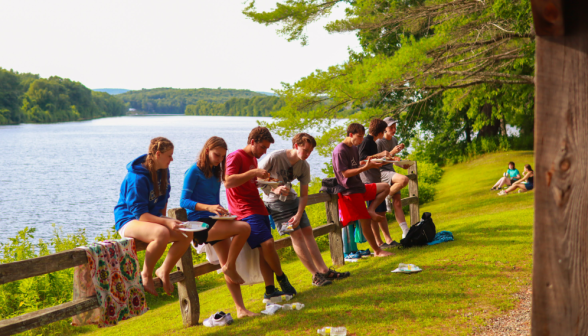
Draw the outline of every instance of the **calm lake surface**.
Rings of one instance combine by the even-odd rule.
[[[167,137],[175,144],[174,159],[170,166],[172,188],[168,208],[178,207],[185,172],[195,161],[205,141],[213,135],[223,137],[227,143],[231,152],[245,146],[249,132],[261,120],[268,121],[272,118],[184,116],[133,116],[54,124],[26,124],[15,126],[0,126],[0,142],[3,153],[0,158],[0,243],[5,243],[25,226],[36,228],[35,241],[40,238],[46,240],[52,237],[52,223],[62,227],[65,233],[73,233],[84,227],[90,240],[114,226],[113,209],[118,200],[120,185],[126,173],[126,165],[139,156],[146,153],[150,139],[157,136]],[[312,175],[323,177],[321,170],[326,159],[313,152],[308,160]],[[267,153],[280,149],[291,148],[291,142],[274,135],[276,142]],[[224,189],[221,192],[221,204],[227,206]]]

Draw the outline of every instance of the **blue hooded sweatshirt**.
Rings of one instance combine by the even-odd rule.
[[[154,186],[151,180],[151,173],[141,164],[145,162],[147,154],[145,154],[130,162],[127,166],[128,172],[121,185],[119,201],[114,210],[116,229],[118,231],[131,220],[140,219],[141,214],[148,213],[160,217],[161,215],[161,210],[165,208],[170,194],[169,169],[167,179],[168,177],[167,191],[162,195],[155,197]],[[157,174],[161,174],[160,170]]]

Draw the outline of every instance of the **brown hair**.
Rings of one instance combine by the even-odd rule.
[[[304,143],[308,143],[312,145],[313,149],[317,145],[316,140],[310,135],[306,133],[297,133],[292,139],[292,143],[293,149],[295,144],[299,145],[300,146],[304,145]]]
[[[377,136],[378,134],[382,133],[386,130],[387,124],[387,123],[380,119],[376,118],[371,120],[369,127],[369,134],[373,136]]]
[[[365,127],[362,125],[358,123],[353,123],[348,126],[346,136],[347,136],[350,134],[364,133],[365,135]]]
[[[228,150],[227,144],[224,139],[216,136],[213,136],[207,140],[202,149],[198,158],[197,163],[198,168],[202,171],[206,178],[210,178],[214,175],[218,180],[224,182],[225,178],[224,174],[226,165],[226,154],[222,161],[216,170],[211,167],[209,156],[207,150],[210,151],[218,147]]]
[[[264,141],[269,141],[270,143],[274,143],[274,140],[268,128],[259,126],[254,128],[253,128],[249,135],[248,140],[248,144],[250,143],[252,139],[256,142],[258,143]]]
[[[162,169],[161,175],[161,179],[158,180],[157,170],[155,166],[155,162],[154,160],[157,152],[164,153],[174,148],[174,146],[172,142],[166,138],[162,137],[156,137],[151,140],[149,147],[147,156],[145,162],[145,167],[150,171],[151,175],[151,179],[154,186],[154,191],[156,198],[167,191],[168,181],[168,169]]]
[[[511,165],[512,164],[514,170],[515,168],[515,163],[511,161],[511,162],[508,163],[508,165]]]
[[[524,166],[528,171],[533,172],[534,172],[533,169],[532,169],[530,164],[525,164],[525,166]]]

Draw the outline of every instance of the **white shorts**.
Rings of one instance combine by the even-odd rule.
[[[118,230],[118,232],[121,237],[122,238],[126,238],[124,234],[125,233],[126,225],[125,223],[125,225],[121,227],[122,228]]]

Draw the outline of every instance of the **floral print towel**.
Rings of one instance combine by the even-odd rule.
[[[73,317],[72,325],[96,324],[100,327],[116,325],[119,321],[128,319],[132,317],[141,315],[148,310],[144,290],[142,285],[134,239],[126,239],[98,242],[86,247],[82,247],[86,252],[88,259],[88,264],[75,267],[73,284],[74,290],[74,300],[96,295],[100,307]]]

